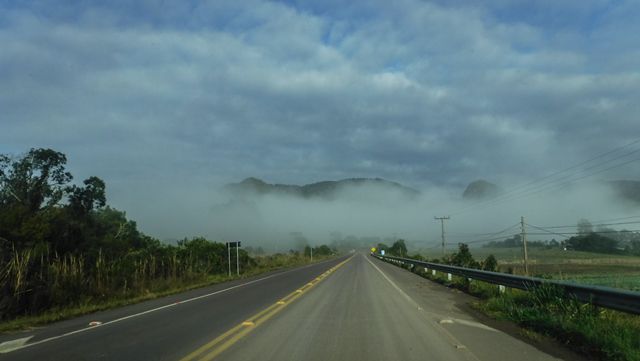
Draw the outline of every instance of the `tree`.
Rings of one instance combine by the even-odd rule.
[[[458,252],[454,253],[451,258],[451,264],[457,266],[471,268],[478,268],[478,263],[474,259],[469,250],[468,245],[463,243],[459,243],[459,248]]]
[[[401,257],[405,257],[407,254],[407,248],[404,240],[402,239],[398,239],[398,240],[394,242],[392,246],[389,249],[389,253]]]
[[[48,208],[58,204],[63,198],[67,183],[72,180],[71,174],[65,170],[66,156],[62,153],[49,149],[31,149],[26,155],[16,161],[5,155],[0,156],[0,181],[2,185],[0,189],[0,205],[6,206],[17,203],[23,205],[30,213],[34,213],[44,208]]]
[[[328,245],[324,245],[324,244],[320,246],[315,248],[314,250],[314,254],[321,255],[330,255],[334,253],[335,253],[335,251],[331,249]]]
[[[69,206],[73,212],[79,215],[86,215],[94,209],[103,207],[106,205],[105,184],[100,178],[93,176],[83,181],[85,187],[80,187],[75,185],[68,187],[69,197]]]
[[[568,247],[575,250],[582,251],[605,253],[621,253],[621,251],[618,247],[618,242],[615,240],[595,233],[591,233],[584,236],[576,236],[572,237],[566,241]]]
[[[502,248],[521,247],[522,242],[521,241],[521,234],[517,234],[513,236],[502,241],[492,241],[487,243],[482,247],[493,248]]]
[[[588,220],[583,218],[584,219],[579,220],[577,224],[577,231],[579,236],[585,236],[591,233],[593,233],[593,225]]]
[[[0,235],[4,240],[1,248],[12,247],[22,248],[30,247],[57,237],[53,233],[56,228],[56,221],[65,216],[57,206],[64,199],[67,184],[72,178],[71,174],[65,171],[66,158],[64,154],[48,149],[32,149],[21,157],[11,157],[7,155],[0,155]]]
[[[495,272],[497,269],[498,264],[496,259],[494,255],[493,256],[492,254],[487,257],[483,263],[483,267],[482,268],[483,270]]]

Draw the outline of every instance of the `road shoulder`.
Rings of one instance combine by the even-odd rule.
[[[382,270],[389,278],[421,307],[432,314],[434,318],[445,324],[464,339],[471,340],[469,336],[465,337],[466,330],[461,325],[466,323],[470,328],[483,326],[499,331],[512,339],[508,343],[513,343],[515,348],[519,348],[518,343],[524,343],[555,358],[566,360],[582,360],[589,359],[569,349],[553,339],[542,335],[530,333],[512,322],[494,319],[486,315],[472,306],[478,299],[461,291],[426,279],[412,272],[368,256],[370,260]]]

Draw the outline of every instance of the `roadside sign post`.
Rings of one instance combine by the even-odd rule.
[[[241,243],[240,241],[236,241],[234,242],[228,242],[226,243],[228,251],[228,272],[229,278],[231,275],[231,248],[234,247],[236,248],[236,268],[237,276],[239,276],[239,248],[241,247]]]
[[[228,255],[228,276],[231,277],[231,260],[230,247],[230,243],[228,242],[225,244],[227,245]]]

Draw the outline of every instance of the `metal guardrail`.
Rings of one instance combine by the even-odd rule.
[[[405,258],[372,254],[375,257],[385,261],[403,265],[412,265],[416,267],[423,267],[429,269],[486,282],[507,287],[525,290],[529,290],[542,285],[555,285],[564,290],[566,296],[573,297],[579,301],[602,307],[635,314],[640,314],[640,292],[600,286],[583,285],[562,281],[556,281],[539,278],[514,275],[440,264]]]

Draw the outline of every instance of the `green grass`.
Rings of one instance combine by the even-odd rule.
[[[132,293],[111,295],[110,297],[98,299],[90,298],[85,299],[75,304],[62,307],[53,308],[37,314],[20,316],[0,323],[0,333],[29,329],[55,322],[99,311],[120,307],[195,289],[237,279],[235,275],[231,277],[218,274],[178,283],[164,282],[157,282],[146,289],[133,294]],[[311,263],[304,257],[299,257],[283,254],[273,256],[255,257],[256,264],[251,268],[244,271],[239,278],[246,278],[272,271],[300,266]],[[332,257],[314,257],[314,264]]]
[[[587,273],[576,275],[565,275],[563,279],[578,283],[627,289],[636,291],[640,291],[640,270],[636,270],[635,272],[631,272],[627,274],[610,274],[605,272],[603,273],[592,273],[594,274]]]
[[[631,264],[640,265],[640,257],[624,255],[617,255],[577,251],[564,251],[558,248],[544,249],[546,248],[528,248],[529,259],[534,263],[545,264],[572,263],[594,263]],[[491,254],[493,254],[497,259],[505,264],[517,264],[522,262],[522,248],[497,248],[473,247],[470,244],[470,252],[478,259],[482,259]],[[441,251],[434,249],[423,251],[419,252],[429,258],[441,258]],[[457,251],[457,248],[447,250],[447,254]]]
[[[600,308],[587,304],[564,298],[561,290],[553,287],[541,287],[529,292],[511,290],[500,296],[487,298],[477,304],[477,308],[496,318],[513,321],[526,329],[555,338],[575,351],[604,360],[625,361],[635,361],[640,360],[640,317]]]
[[[612,287],[623,288],[633,290],[640,290],[640,257],[635,256],[617,255],[575,251],[566,251],[559,249],[532,248],[528,250],[530,275],[535,276],[570,281],[587,284]],[[476,259],[483,259],[492,254],[498,259],[499,272],[512,272],[516,274],[524,274],[522,248],[490,248],[478,247],[470,249]],[[441,253],[435,249],[428,252],[421,252],[429,259],[440,257]]]

